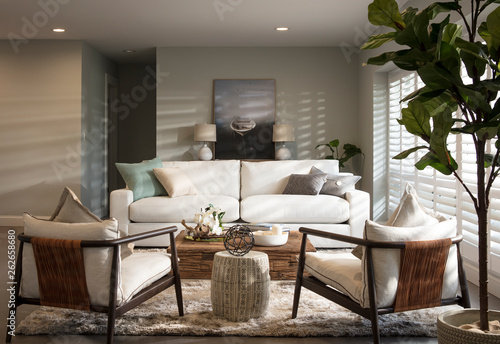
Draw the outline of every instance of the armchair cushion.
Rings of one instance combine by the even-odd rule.
[[[171,271],[171,260],[169,255],[161,252],[142,252],[138,251],[128,258],[122,261],[121,272],[122,281],[121,288],[123,295],[122,303],[130,301],[131,298],[143,289],[150,285],[157,280],[166,275]]]
[[[38,219],[26,213],[23,215],[24,227],[24,235],[54,239],[85,240],[110,240],[119,238],[118,224],[115,219],[111,219],[100,222],[86,223],[64,223]],[[86,272],[86,280],[91,304],[105,306],[108,304],[112,255],[112,248],[84,248],[84,264]],[[31,244],[26,244],[23,251],[23,277],[21,285],[21,295],[27,298],[39,298],[38,278],[33,250]],[[119,303],[123,298],[119,291],[118,296]]]
[[[314,252],[307,252],[305,262],[305,270],[313,276],[324,283],[340,291],[358,303],[360,302],[363,288],[362,281],[361,261],[355,257],[348,253],[340,254],[333,254]]]
[[[365,235],[366,239],[374,241],[413,241],[452,238],[456,236],[456,219],[454,218],[447,220],[443,218],[437,224],[412,227],[396,227],[381,225],[369,220],[366,221],[365,230]],[[397,289],[399,277],[400,259],[400,250],[396,249],[373,249],[372,252],[375,280],[375,287],[377,298],[378,307],[387,307],[393,305]],[[452,298],[457,295],[458,287],[458,274],[457,251],[454,244],[450,249],[444,275],[442,298]],[[367,276],[367,264],[366,255],[364,255],[362,261],[362,266],[364,273],[362,282],[364,286],[368,285]],[[369,307],[368,289],[364,287],[364,291],[361,297],[361,305],[364,307]]]
[[[101,222],[100,218],[92,213],[88,208],[84,206],[73,191],[69,188],[65,187],[61,196],[58,204],[55,210],[50,219],[50,221],[73,223],[80,223]]]

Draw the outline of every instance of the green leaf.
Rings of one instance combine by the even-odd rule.
[[[472,109],[478,115],[482,113],[489,114],[492,110],[490,105],[485,99],[485,95],[482,94],[466,86],[462,87],[461,86],[457,86],[460,95],[465,101]]]
[[[461,6],[454,2],[436,2],[427,7],[424,11],[428,13],[430,19],[434,19],[437,15],[443,12],[446,12],[455,11],[461,8]]]
[[[494,156],[493,154],[485,153],[485,158],[484,167],[486,168],[491,167],[494,163],[497,168],[499,165],[500,167],[500,160],[498,159],[494,162]]]
[[[367,41],[367,42],[360,48],[364,50],[377,48],[386,43],[394,40],[397,34],[397,32],[390,32],[388,33],[376,35],[371,36]]]
[[[415,164],[415,167],[420,170],[423,170],[425,167],[430,166],[438,171],[443,174],[447,175],[451,175],[453,172],[452,167],[450,166],[445,165],[440,162],[436,155],[431,152],[429,152],[423,157]]]
[[[337,139],[333,140],[329,142],[329,146],[333,147],[334,148],[338,147],[340,143],[341,142]]]
[[[377,56],[369,58],[366,63],[372,65],[384,65],[388,62],[392,61],[399,56],[404,54],[405,52],[410,50],[401,50],[403,51],[393,52],[389,52],[383,53]]]
[[[374,25],[379,26],[385,26],[393,28],[397,30],[401,30],[405,28],[405,24],[400,14],[397,2],[394,0],[374,0],[368,7],[368,18],[370,22]]]
[[[408,24],[405,29],[399,32],[395,40],[398,44],[402,45],[406,45],[412,48],[424,50],[424,51],[430,48],[431,44],[428,31],[429,19],[426,12],[422,12],[416,15],[415,15],[411,23]]]
[[[500,7],[498,7],[494,10],[488,16],[486,22],[488,31],[491,36],[492,42],[492,48],[497,51],[500,46]]]
[[[430,138],[431,132],[430,119],[430,115],[421,102],[413,101],[408,104],[408,107],[402,110],[402,120],[404,124],[407,131],[412,134],[422,137],[426,142]]]
[[[421,149],[428,149],[428,147],[426,146],[417,146],[402,152],[397,155],[393,157],[393,159],[397,159],[399,160],[407,158],[409,155]]]
[[[454,124],[451,111],[447,106],[441,113],[433,118],[433,129],[430,138],[430,147],[434,152],[438,158],[440,162],[444,165],[449,165],[451,162],[449,150],[447,148],[447,139],[451,129]]]
[[[461,37],[462,33],[462,27],[459,25],[455,24],[451,23],[453,24],[448,24],[444,27],[442,36],[441,40],[451,45],[454,45],[456,39]]]

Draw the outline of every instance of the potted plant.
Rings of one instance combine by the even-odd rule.
[[[500,102],[497,97],[500,86],[500,8],[495,0],[472,0],[467,3],[470,8],[470,15],[459,0],[433,3],[422,11],[409,7],[401,13],[395,0],[375,0],[368,6],[368,17],[372,24],[389,28],[388,32],[371,36],[361,49],[373,49],[391,41],[400,46],[400,50],[385,52],[368,60],[366,64],[381,65],[391,62],[403,70],[416,71],[425,86],[414,92],[403,100],[408,102],[399,122],[408,132],[421,138],[425,143],[396,155],[395,159],[402,159],[419,150],[426,150],[426,154],[415,165],[419,171],[429,166],[446,175],[455,175],[473,201],[477,216],[479,243],[480,326],[482,330],[488,330],[488,211],[491,188],[500,171],[499,155],[500,141],[496,141],[493,154],[487,154],[486,148],[492,140],[498,140],[500,128]],[[447,147],[447,139],[450,134],[470,135],[474,141],[477,169],[477,182],[470,186],[462,180],[458,172],[460,167]],[[463,64],[472,83],[465,84],[459,72]],[[458,14],[464,25],[449,22],[451,13]],[[461,118],[454,118],[453,113],[459,109],[462,114]],[[480,23],[479,19],[488,14],[485,21]],[[487,70],[491,70],[491,77],[486,76]],[[437,21],[439,13],[444,19]],[[465,35],[462,39],[462,30]]]
[[[328,143],[320,144],[315,147],[316,149],[323,146],[328,147],[332,154],[325,156],[325,159],[333,159],[339,161],[339,168],[345,168],[344,162],[345,163],[350,159],[355,156],[359,154],[363,155],[361,149],[356,146],[352,144],[347,143],[343,145],[343,152],[344,153],[340,154],[339,149],[340,143],[339,139],[334,139]]]

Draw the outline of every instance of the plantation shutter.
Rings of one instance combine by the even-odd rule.
[[[421,203],[426,207],[447,216],[457,216],[458,232],[464,236],[462,247],[462,253],[467,264],[477,267],[478,249],[478,242],[477,219],[473,204],[468,194],[459,182],[452,176],[446,176],[429,167],[420,172],[413,165],[427,152],[423,150],[411,155],[407,159],[399,160],[391,159],[396,155],[405,150],[420,144],[426,144],[410,134],[397,121],[401,116],[401,110],[407,105],[400,101],[415,90],[423,86],[416,73],[399,70],[389,74],[388,84],[389,120],[388,127],[389,135],[387,151],[388,155],[388,191],[387,195],[389,214],[393,212],[398,205],[406,183],[411,182],[417,189]],[[500,277],[500,180],[496,180],[490,195],[489,226],[489,244],[490,248],[489,263],[489,273],[495,277]],[[476,158],[474,144],[470,135],[450,135],[448,142],[449,149],[461,168],[459,175],[469,185],[476,185]],[[488,148],[491,153],[495,152],[494,140]],[[463,69],[464,80],[465,84],[469,83],[465,69]],[[474,188],[470,188],[474,194],[478,191]],[[458,112],[456,118],[462,115]]]

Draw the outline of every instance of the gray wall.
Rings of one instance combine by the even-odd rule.
[[[53,212],[64,186],[68,186],[80,195],[81,167],[79,151],[81,143],[82,43],[74,41],[54,41],[32,40],[20,47],[20,52],[16,54],[7,40],[0,40],[0,208],[0,216],[21,216],[24,211],[37,215],[49,215]]]
[[[118,88],[119,92],[117,110],[118,143],[118,162],[135,163],[156,157],[156,96],[155,73],[155,66],[143,64],[124,64],[118,66]],[[118,178],[118,186],[123,187],[126,185],[120,175]],[[111,166],[112,170],[116,170],[116,166]]]
[[[348,63],[340,48],[157,48],[157,70],[158,78],[157,101],[157,154],[164,160],[194,160],[201,144],[193,140],[194,123],[213,123],[213,79],[276,79],[276,123],[290,123],[294,124],[296,141],[287,145],[291,150],[293,159],[310,159],[320,157],[322,152],[315,150],[315,145],[339,138],[343,144],[347,142],[360,145],[361,141],[357,117],[358,109],[358,72],[357,55]]]
[[[105,57],[96,50],[84,42],[82,48],[82,94],[81,98],[82,104],[82,155],[81,200],[92,212],[101,217],[107,215],[108,211],[108,203],[109,191],[104,182],[107,177],[107,157],[105,153],[107,148],[107,129],[105,117],[105,107],[106,103],[105,96],[105,73],[115,76],[117,75],[115,63]]]

